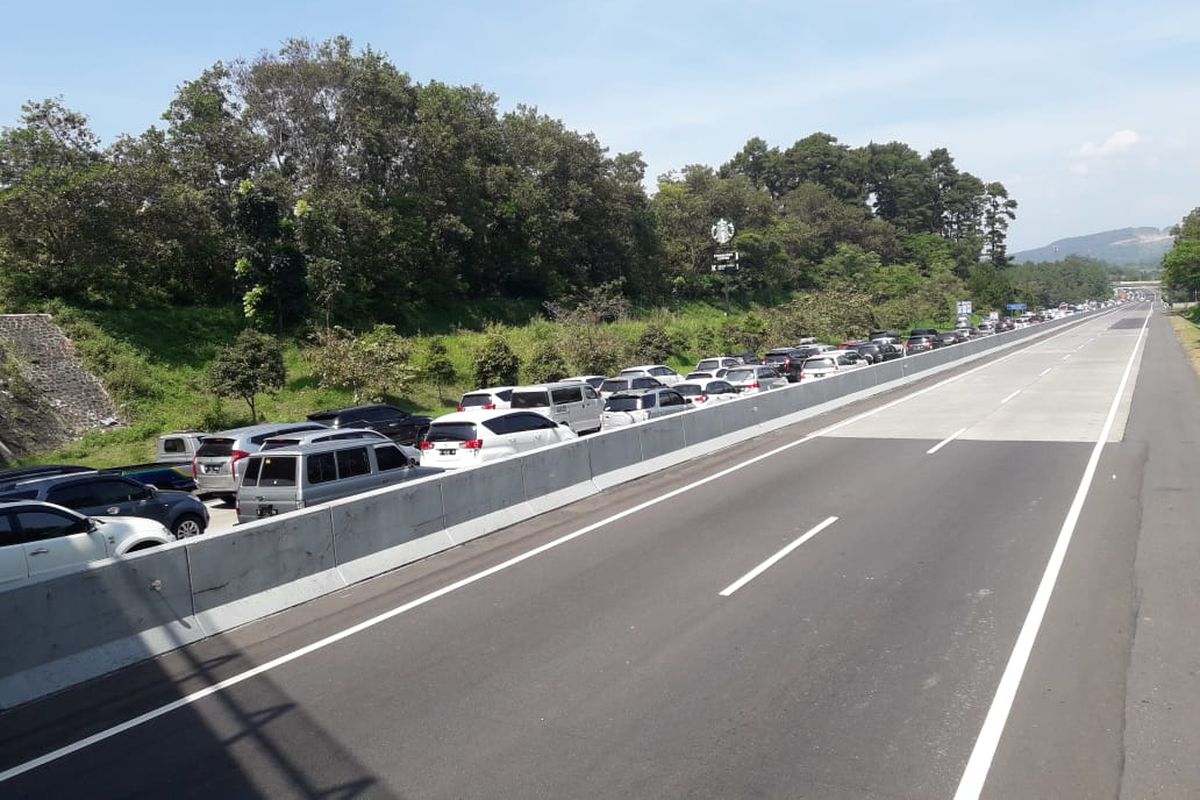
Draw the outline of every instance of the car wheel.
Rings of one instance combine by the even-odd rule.
[[[155,542],[144,542],[130,548],[127,553],[139,552],[158,547],[160,545]]]
[[[184,514],[176,521],[172,527],[172,532],[177,539],[188,538],[200,535],[204,530],[204,526],[202,521],[199,517],[189,514]]]

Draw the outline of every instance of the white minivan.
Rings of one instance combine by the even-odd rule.
[[[600,430],[604,403],[596,389],[586,383],[572,382],[558,382],[549,384],[518,387],[512,390],[509,407],[514,410],[529,410],[542,414],[557,423],[564,424],[578,435]]]
[[[455,412],[435,418],[421,443],[423,465],[451,469],[469,467],[560,442],[576,439],[576,435],[565,425],[557,424],[544,415],[534,411],[504,410]]]

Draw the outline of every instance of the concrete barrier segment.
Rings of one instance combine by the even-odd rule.
[[[185,545],[190,569],[193,601],[196,617],[205,633],[212,634],[229,629],[344,587],[346,583],[338,571],[335,557],[331,514],[328,505],[243,524],[227,532],[187,540]]]
[[[0,596],[0,711],[201,639],[205,634],[194,618],[186,552],[181,546],[167,546],[123,559],[113,559],[5,589]]]

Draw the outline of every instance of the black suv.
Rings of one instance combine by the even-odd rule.
[[[787,379],[789,383],[799,382],[802,367],[805,360],[810,354],[806,348],[777,348],[767,352],[763,359],[763,364],[773,368],[781,375]]]
[[[203,504],[189,493],[158,489],[123,476],[103,473],[92,473],[85,475],[70,475],[22,482],[0,494],[0,500],[35,500],[57,504],[89,516],[133,516],[153,519],[166,526],[177,539],[201,534],[209,525],[209,511]]]
[[[333,410],[322,411],[308,415],[308,420],[326,425],[332,428],[363,428],[376,431],[401,444],[418,444],[430,427],[431,417],[412,415],[398,408],[388,405],[369,405]]]

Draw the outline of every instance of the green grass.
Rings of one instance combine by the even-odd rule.
[[[125,311],[88,311],[57,305],[49,310],[74,342],[86,365],[104,382],[118,404],[120,416],[128,425],[120,430],[92,432],[73,445],[32,458],[28,462],[70,462],[102,467],[153,460],[157,435],[175,430],[217,430],[250,423],[249,409],[242,400],[217,400],[204,390],[205,368],[218,348],[233,341],[244,324],[238,306]],[[501,327],[511,348],[526,364],[539,338],[564,336],[559,325],[533,316],[538,309],[530,302],[467,304],[453,326],[444,310],[440,317],[431,311],[411,317],[405,326],[422,332],[412,340],[416,360],[422,359],[430,334],[442,334],[451,360],[455,365],[460,379],[438,391],[432,386],[417,382],[403,397],[383,398],[411,412],[436,416],[452,410],[463,392],[475,388],[472,378],[472,357],[483,341],[483,324],[506,320],[524,321],[525,325]],[[650,323],[662,327],[684,346],[665,362],[683,373],[700,358],[719,354],[701,351],[696,342],[703,329],[720,330],[726,318],[720,306],[694,302],[674,309],[644,309],[612,325],[612,330],[630,346]],[[257,410],[260,421],[288,421],[300,419],[317,410],[353,405],[349,390],[321,388],[303,354],[300,340],[285,343],[286,386],[279,392],[259,396]],[[469,323],[477,329],[457,327]]]

